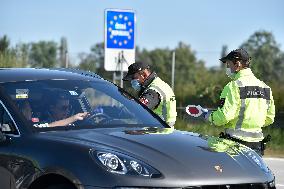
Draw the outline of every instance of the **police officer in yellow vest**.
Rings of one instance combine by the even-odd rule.
[[[224,63],[226,64],[226,74],[233,80],[224,87],[220,97],[220,105],[216,111],[210,112],[204,114],[205,118],[215,125],[225,127],[225,136],[243,144],[255,150],[258,154],[263,155],[263,146],[261,142],[264,138],[262,131],[262,127],[270,125],[274,122],[275,112],[275,108],[271,88],[262,81],[256,78],[249,67],[250,65],[250,58],[247,52],[243,49],[237,49],[232,51],[226,56],[220,59]]]
[[[139,92],[139,100],[145,105],[152,110],[164,120],[168,124],[173,127],[176,120],[177,113],[176,112],[176,102],[174,93],[170,86],[159,78],[155,72],[151,71],[150,67],[148,64],[141,62],[137,62],[132,64],[128,67],[128,73],[124,76],[123,81],[131,81],[131,84],[134,89]]]

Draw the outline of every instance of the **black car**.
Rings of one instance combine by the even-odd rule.
[[[263,161],[255,152],[248,148],[232,141],[172,129],[156,115],[126,92],[112,83],[92,73],[75,70],[26,69],[16,68],[12,69],[0,69],[0,121],[1,125],[0,140],[0,188],[39,189],[80,189],[113,188],[123,189],[140,188],[233,189],[266,189],[275,188],[274,175]]]

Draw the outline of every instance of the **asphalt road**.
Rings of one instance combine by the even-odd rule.
[[[270,169],[271,169],[275,176],[276,180],[276,188],[279,189],[284,189],[284,158],[264,158],[264,160],[267,164]]]

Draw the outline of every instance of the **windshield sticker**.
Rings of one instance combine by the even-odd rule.
[[[16,89],[16,99],[24,99],[28,98],[29,90],[30,89]]]
[[[77,92],[73,91],[69,91],[69,93],[73,96],[78,96]]]

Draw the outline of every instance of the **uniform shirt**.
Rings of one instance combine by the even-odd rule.
[[[161,99],[159,93],[151,89],[150,89],[145,92],[145,91],[152,82],[157,76],[158,75],[154,72],[152,72],[144,82],[142,86],[141,85],[141,90],[139,94],[139,100],[150,109],[153,110],[160,104]]]
[[[228,83],[224,88],[221,95],[220,100],[220,105],[217,110],[211,113],[208,120],[218,126],[223,126],[228,129],[225,131],[234,130],[241,130],[247,132],[252,132],[256,133],[262,131],[261,127],[269,125],[273,123],[275,114],[275,108],[271,89],[263,82],[257,79],[249,68],[240,71],[235,75],[234,80]],[[245,138],[240,138],[246,141],[254,141],[250,136]],[[256,141],[261,139],[263,137],[255,137]]]

